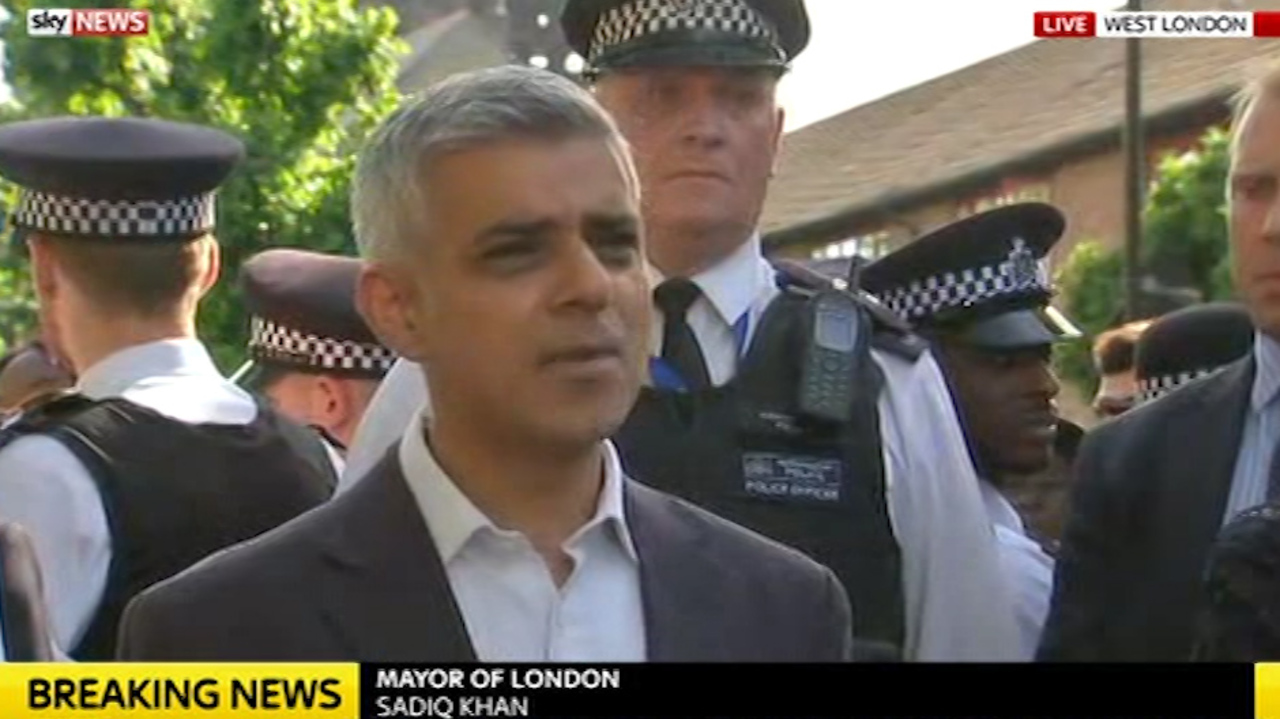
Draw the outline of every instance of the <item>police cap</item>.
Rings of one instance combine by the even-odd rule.
[[[867,265],[861,273],[862,287],[917,328],[946,330],[971,346],[995,349],[1011,349],[1043,345],[1080,336],[1079,330],[1049,304],[1054,292],[1042,261],[1065,229],[1065,218],[1054,206],[1041,203],[1019,203],[983,212],[942,227]]]
[[[188,240],[207,234],[215,225],[215,191],[244,155],[244,146],[238,139],[212,128],[154,119],[86,117],[62,117],[11,123],[0,127],[0,174],[20,186],[23,191],[11,221],[15,229],[97,240]]]
[[[1247,355],[1252,348],[1255,331],[1248,312],[1242,305],[1231,302],[1214,302],[1196,305],[1169,313],[1151,323],[1138,339],[1135,358],[1135,373],[1139,389],[1139,402],[1151,401],[1193,380],[1209,374]]]
[[[561,15],[561,25],[568,43],[586,61],[589,73],[636,66],[729,66],[775,68],[781,71],[809,44],[810,26],[803,0],[568,0]]]
[[[396,358],[393,352],[381,344],[358,312],[354,293],[362,263],[357,259],[294,249],[271,249],[251,257],[241,266],[240,283],[251,324],[248,348],[251,359],[260,365],[295,371],[377,379],[389,370]]]

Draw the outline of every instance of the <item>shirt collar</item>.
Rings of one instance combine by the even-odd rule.
[[[1253,411],[1258,412],[1274,401],[1280,388],[1280,342],[1262,333],[1256,333],[1253,351],[1256,363],[1256,373],[1251,398]]]
[[[221,376],[207,350],[199,340],[187,338],[154,341],[129,347],[107,356],[82,373],[77,383],[77,391],[93,399],[100,399],[119,396],[142,381],[159,376]]]
[[[466,497],[440,467],[426,441],[426,417],[420,412],[411,423],[399,446],[398,455],[407,481],[444,563],[449,564],[476,534],[483,531],[503,532]],[[632,561],[638,561],[638,554],[625,519],[623,493],[624,477],[618,455],[612,443],[607,441],[602,444],[605,451],[605,472],[604,483],[594,516],[564,544],[571,547],[596,526],[607,525]]]
[[[763,256],[760,236],[754,233],[750,238],[727,257],[710,268],[690,278],[700,289],[726,325],[733,325],[750,310],[760,293],[760,286],[773,281],[773,270]],[[664,279],[655,268],[651,272],[655,287]]]
[[[1025,533],[1025,529],[1022,519],[1009,501],[989,482],[980,479],[979,484],[982,498],[989,518],[993,525],[1007,528],[1021,534]]]

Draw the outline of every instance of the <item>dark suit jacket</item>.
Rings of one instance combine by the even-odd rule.
[[[1190,658],[1204,570],[1209,550],[1222,526],[1253,381],[1254,363],[1251,356],[1147,405],[1140,406],[1096,428],[1084,440],[1077,460],[1072,509],[1056,570],[1055,593],[1038,655],[1041,661],[1185,661]]]
[[[256,539],[225,551],[137,596],[122,619],[119,658],[128,661],[316,661],[469,662],[476,659],[432,538],[404,479],[394,449],[361,482],[326,505]],[[625,511],[639,557],[649,657],[650,661],[845,661],[852,655],[850,605],[832,572],[793,551],[674,498],[630,481],[625,484]]]

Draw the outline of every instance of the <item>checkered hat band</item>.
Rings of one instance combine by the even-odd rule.
[[[320,369],[385,373],[395,363],[396,355],[382,345],[327,338],[293,329],[259,317],[251,319],[251,331],[249,343],[249,351],[256,359],[280,361]]]
[[[215,226],[215,194],[209,193],[161,201],[125,201],[91,200],[26,190],[22,196],[14,216],[15,225],[33,230],[72,235],[111,237],[160,237],[204,234]]]
[[[1147,402],[1158,398],[1192,381],[1213,373],[1214,369],[1201,369],[1174,374],[1151,377],[1140,380],[1138,384],[1140,402]]]
[[[707,30],[748,38],[759,39],[777,45],[779,40],[776,30],[760,13],[743,0],[631,0],[613,8],[603,14],[597,24],[588,51],[588,61],[593,61],[610,48],[647,36],[676,31]]]
[[[966,307],[1007,296],[1018,296],[1031,293],[1051,293],[1051,285],[1042,265],[1034,274],[1015,272],[1012,261],[998,264],[935,275],[884,291],[878,295],[882,303],[899,315],[912,320],[936,314],[945,310]]]

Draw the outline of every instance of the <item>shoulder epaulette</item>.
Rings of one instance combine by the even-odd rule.
[[[927,342],[912,330],[906,321],[883,305],[876,297],[862,290],[844,290],[857,300],[874,323],[873,344],[876,348],[914,362],[927,350]],[[809,295],[840,286],[832,279],[811,270],[798,263],[786,260],[778,260],[773,263],[779,275],[781,289],[787,291]]]
[[[0,446],[7,444],[20,436],[50,431],[70,418],[95,405],[96,401],[82,394],[66,391],[42,398],[29,404],[23,409],[0,424]]]

